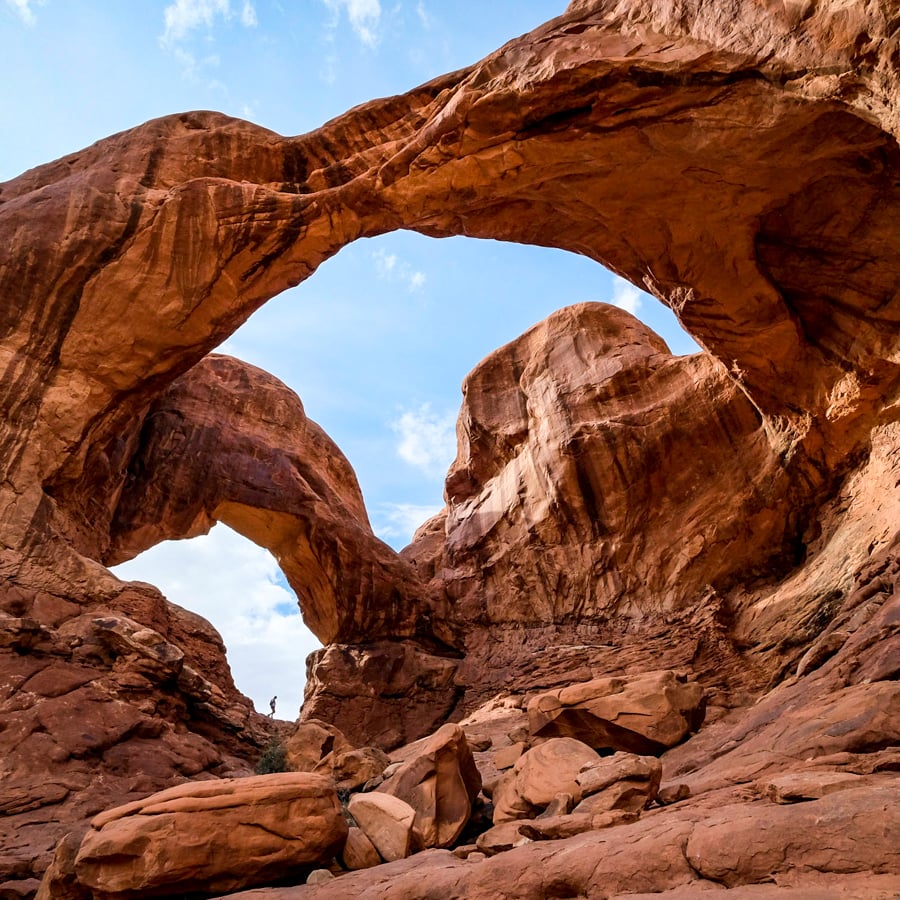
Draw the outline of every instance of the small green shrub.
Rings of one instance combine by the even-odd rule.
[[[257,775],[285,772],[290,771],[287,761],[287,752],[280,735],[274,734],[270,740],[256,766],[255,771]]]

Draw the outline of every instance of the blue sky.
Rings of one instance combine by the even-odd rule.
[[[153,117],[193,109],[213,109],[248,119],[283,134],[305,133],[362,101],[406,91],[431,77],[475,62],[510,39],[565,11],[566,0],[456,0],[141,0],[0,0],[1,76],[6,88],[0,95],[0,181]],[[321,267],[310,280],[270,302],[220,348],[277,375],[300,395],[308,412],[338,443],[357,471],[375,532],[398,549],[408,542],[414,528],[441,507],[443,478],[455,452],[454,426],[463,378],[485,355],[564,305],[587,300],[613,301],[638,315],[666,338],[675,353],[693,352],[695,346],[661,304],[584,258],[552,250],[457,238],[438,241],[407,232],[354,243]],[[208,537],[160,546],[117,570],[121,577],[153,582],[173,600],[206,616],[224,634],[236,682],[266,713],[271,695],[279,694],[279,715],[295,717],[302,692],[305,654],[317,646],[295,612],[295,603],[270,555],[218,525]]]

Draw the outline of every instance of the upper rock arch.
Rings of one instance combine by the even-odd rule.
[[[866,22],[838,16],[827,2],[809,6],[799,52],[780,13],[755,34],[735,35],[731,19],[691,3],[675,18],[662,3],[639,15],[637,7],[599,1],[573,4],[566,13],[472,66],[395,97],[364,104],[309,134],[290,138],[211,112],[186,113],[153,121],[32,171],[0,187],[0,294],[8,300],[0,312],[0,379],[3,542],[13,550],[59,538],[90,560],[113,558],[114,519],[151,404],[266,300],[311,275],[322,261],[357,238],[406,227],[432,236],[467,235],[554,246],[591,257],[647,288],[671,306],[689,332],[717,359],[756,408],[773,452],[791,464],[797,484],[820,484],[860,448],[897,382],[898,264],[895,253],[900,158],[882,72],[896,42],[887,5]],[[222,509],[235,520],[253,518],[233,504]]]

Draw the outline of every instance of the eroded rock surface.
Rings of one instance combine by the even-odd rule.
[[[138,896],[165,896],[226,891],[284,879],[329,861],[346,840],[348,827],[342,815],[333,783],[328,778],[304,773],[284,773],[236,779],[223,779],[181,785],[94,817],[71,862],[76,882],[88,897],[127,898]],[[48,897],[54,897],[54,885],[48,881]],[[63,856],[71,858],[68,846],[63,847]]]
[[[354,743],[397,747],[505,692],[521,701],[580,682],[672,669],[689,673],[707,692],[710,713],[700,733],[662,755],[664,782],[685,784],[691,795],[631,822],[559,841],[537,841],[479,863],[436,851],[304,889],[304,896],[593,896],[778,882],[766,892],[847,885],[858,897],[896,884],[896,815],[900,436],[898,401],[900,133],[896,71],[900,15],[891,2],[835,0],[790,4],[577,0],[560,16],[474,65],[399,96],[362,105],[311,134],[289,139],[216,113],[187,113],[149,122],[0,185],[0,692],[2,772],[0,890],[31,892],[59,837],[109,804],[134,799],[180,780],[241,774],[272,730],[234,689],[215,631],[142,585],[124,586],[102,566],[167,537],[192,535],[220,517],[275,551],[298,592],[308,621],[330,644],[314,661],[306,714],[335,722]],[[561,311],[487,359],[467,378],[446,508],[400,557],[372,538],[349,467],[283,386],[249,366],[205,355],[270,297],[305,278],[347,242],[398,228],[536,243],[574,251],[606,264],[668,303],[705,352],[675,359],[653,333],[623,312],[591,303]],[[875,780],[796,803],[772,803],[762,786],[808,770]],[[214,422],[206,408],[214,396],[225,405]]]

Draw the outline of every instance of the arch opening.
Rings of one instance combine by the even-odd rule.
[[[487,356],[561,308],[584,301],[602,301],[624,308],[657,332],[677,356],[700,350],[667,306],[587,257],[546,247],[463,237],[434,239],[411,231],[399,231],[350,243],[301,284],[271,299],[217,349],[272,373],[300,396],[308,416],[319,424],[345,454],[356,473],[375,535],[398,551],[411,541],[414,531],[443,506],[443,481],[456,453],[455,425],[462,398],[460,387],[465,376]]]
[[[271,553],[238,534],[223,523],[218,523],[205,535],[186,540],[165,541],[110,569],[121,579],[146,581],[158,587],[169,601],[201,615],[219,631],[227,648],[227,659],[237,688],[252,700],[257,711],[268,715],[270,699],[277,696],[276,717],[296,719],[303,699],[306,657],[322,645],[303,622],[295,595]]]

